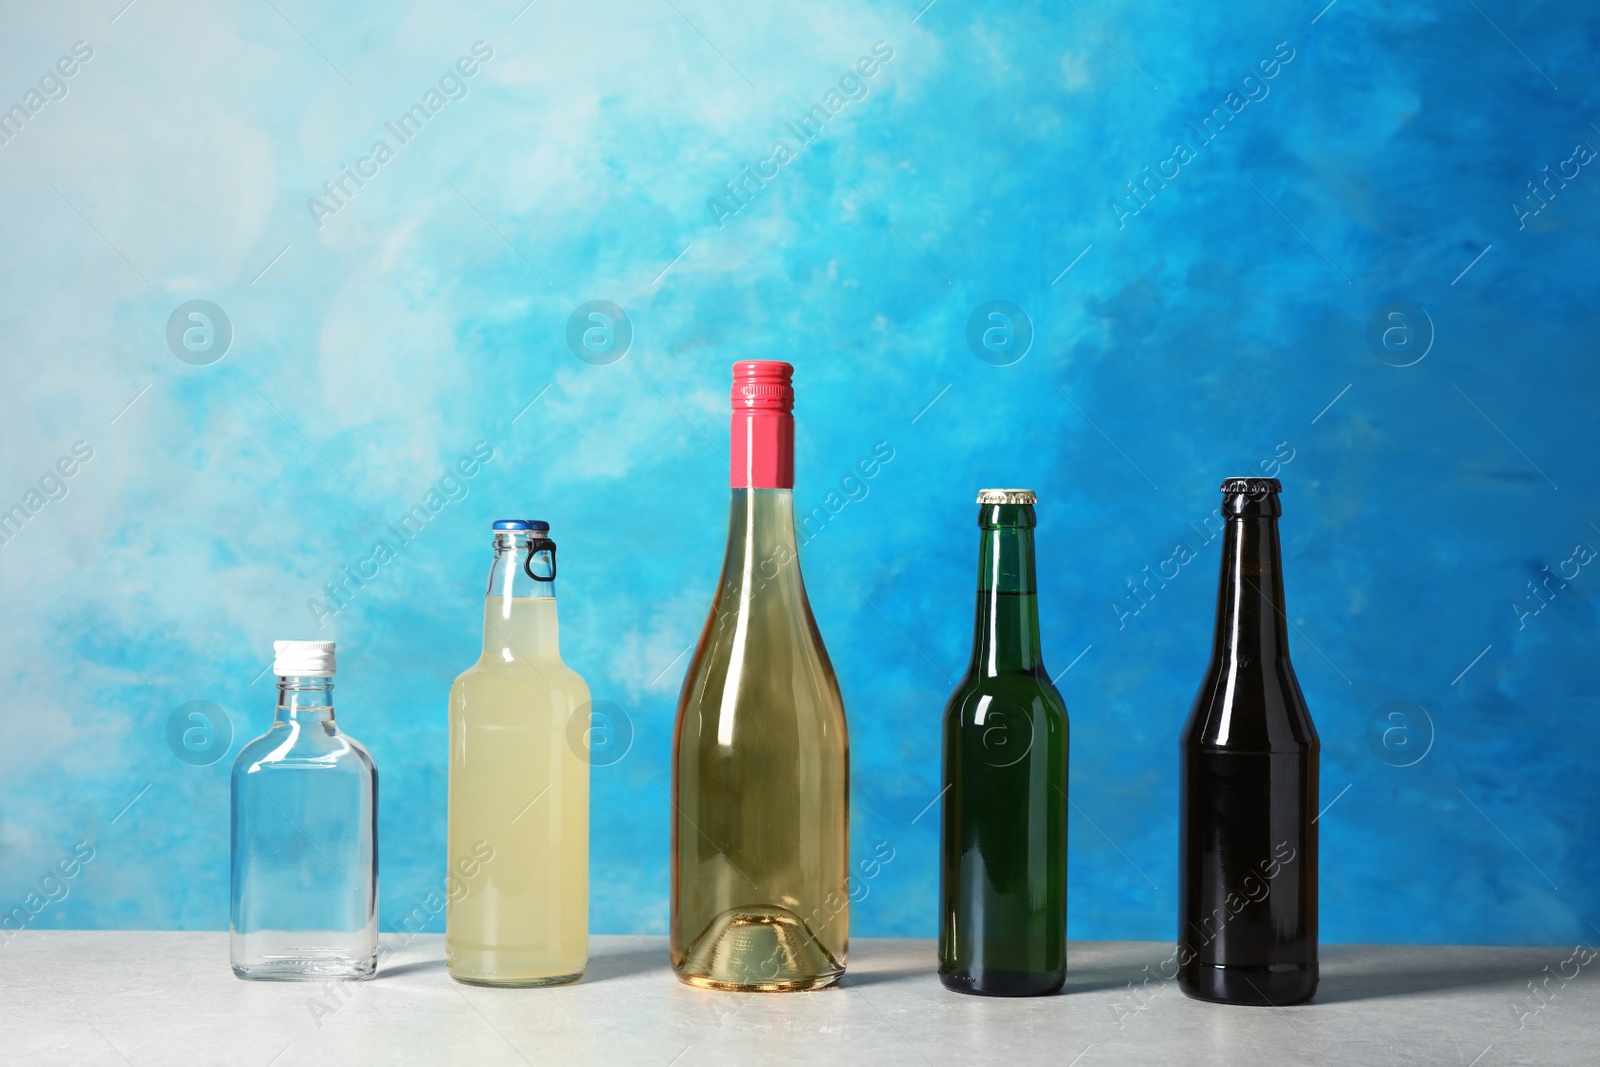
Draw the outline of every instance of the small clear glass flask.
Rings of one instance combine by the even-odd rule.
[[[232,769],[231,953],[233,972],[244,979],[292,981],[364,980],[374,976],[377,963],[377,771],[367,751],[336,725],[332,698],[335,644],[330,641],[275,641],[278,700],[272,729],[243,747]]]

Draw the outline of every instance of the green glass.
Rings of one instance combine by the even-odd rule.
[[[1068,711],[1044,666],[1040,649],[1033,538],[1036,521],[1031,491],[990,491],[980,494],[980,570],[972,660],[967,672],[947,703],[944,720],[941,873],[940,975],[945,987],[961,992],[1002,996],[1040,995],[1060,991],[1066,974]]]

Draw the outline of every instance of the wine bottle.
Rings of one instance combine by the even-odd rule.
[[[276,717],[270,730],[242,747],[231,773],[231,954],[234,973],[244,979],[287,981],[366,980],[377,970],[377,772],[370,754],[336,724],[332,696],[336,644],[331,641],[276,641],[273,673],[278,676]]]
[[[961,992],[1003,996],[1046,995],[1060,990],[1066,974],[1067,808],[1069,724],[1067,710],[1042,661],[1036,592],[1033,535],[1036,496],[1030,490],[998,489],[979,492],[980,563],[974,640],[970,667],[946,704],[944,719],[944,797],[941,821],[940,979],[947,988]]]
[[[1309,1000],[1317,989],[1317,804],[1320,743],[1290,662],[1278,526],[1281,485],[1275,478],[1230,478],[1222,484],[1226,520],[1213,651],[1180,742],[1180,849],[1178,981],[1185,993],[1200,999],[1234,1004],[1283,1005]]]
[[[568,739],[573,716],[589,714],[588,685],[560,659],[555,592],[556,548],[546,521],[511,519],[493,522],[494,554],[485,601],[482,654],[451,686],[445,959],[450,976],[464,983],[497,986],[546,986],[577,980],[588,960],[589,764]]]
[[[676,713],[672,781],[671,962],[678,977],[692,985],[723,990],[794,991],[830,986],[845,972],[848,937],[848,749],[845,714],[835,676],[806,597],[797,554],[793,514],[793,367],[782,362],[740,361],[734,365],[729,535],[720,584],[685,678]]]

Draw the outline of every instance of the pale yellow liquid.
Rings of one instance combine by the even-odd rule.
[[[848,851],[848,739],[840,692],[805,595],[794,544],[791,491],[777,489],[734,490],[723,582],[689,668],[678,706],[674,754],[670,952],[674,970],[684,982],[705,988],[751,991],[800,991],[828,986],[842,978],[847,960],[849,920]]]
[[[574,712],[586,719],[590,696],[584,680],[559,661],[555,598],[488,596],[485,609],[485,652],[477,663],[458,677],[451,688],[446,963],[454,979],[481,984],[525,986],[554,984],[579,978],[587,965],[589,770],[582,745],[585,722],[568,734]]]

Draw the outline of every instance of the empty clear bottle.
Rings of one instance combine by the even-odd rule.
[[[243,747],[232,770],[231,954],[233,970],[240,978],[291,981],[361,980],[374,976],[377,962],[377,773],[372,759],[359,743],[338,730],[332,699],[335,644],[328,641],[275,641],[278,702],[272,729]]]

